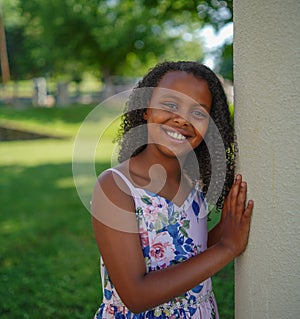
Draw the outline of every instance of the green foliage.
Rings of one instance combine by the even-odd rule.
[[[55,76],[68,74],[69,79],[79,81],[83,72],[92,72],[106,79],[112,75],[141,75],[151,66],[159,61],[170,59],[184,59],[201,60],[203,56],[200,41],[197,37],[195,31],[202,27],[207,22],[219,28],[232,19],[232,1],[222,1],[214,0],[197,2],[180,0],[170,1],[128,0],[124,1],[116,0],[58,0],[54,1],[34,0],[10,1],[4,0],[4,5],[8,50],[12,76],[14,80],[36,76]]]
[[[226,79],[233,81],[233,44],[231,43],[229,44],[225,44],[222,49],[221,58],[218,64],[218,72]]]

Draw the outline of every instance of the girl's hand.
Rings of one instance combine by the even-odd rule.
[[[248,241],[250,226],[250,224],[254,202],[250,199],[246,206],[246,200],[247,186],[246,182],[242,181],[242,175],[237,175],[235,182],[232,187],[224,203],[224,206],[222,212],[221,225],[222,227],[221,236],[219,244],[228,249],[232,253],[234,257],[238,256],[243,253],[246,248]]]

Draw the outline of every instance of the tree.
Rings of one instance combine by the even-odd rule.
[[[227,44],[227,43],[223,46],[220,58],[217,65],[218,69],[218,71],[223,77],[232,81],[233,81],[233,44],[231,43]]]
[[[12,0],[18,14],[18,22],[7,27],[9,56],[12,64],[12,73],[18,78],[26,76],[70,74],[73,79],[79,79],[83,71],[94,72],[97,76],[101,76],[107,81],[111,75],[141,75],[151,65],[165,59],[186,59],[201,60],[203,56],[200,42],[195,32],[205,23],[209,23],[218,28],[231,19],[232,7],[232,1],[219,1],[215,0],[203,1],[163,0],[165,1],[150,0],[48,0]],[[17,45],[15,39],[19,39]]]

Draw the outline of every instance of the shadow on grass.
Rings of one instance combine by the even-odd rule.
[[[1,212],[0,221],[1,244],[0,249],[0,284],[1,288],[0,297],[0,315],[1,319],[16,318],[69,318],[92,318],[101,300],[98,253],[91,227],[90,216],[79,199],[73,183],[71,162],[63,164],[48,164],[31,167],[19,166],[1,166],[0,193]],[[109,165],[105,163],[99,166],[99,172]]]
[[[52,108],[41,108],[29,107],[25,109],[17,109],[9,107],[1,107],[1,117],[8,118],[12,120],[35,120],[35,121],[48,123],[60,120],[67,123],[80,123],[84,119],[88,112],[92,110],[92,107],[88,106],[69,106],[71,107],[61,108],[54,107]],[[74,112],[71,111],[74,110]]]
[[[43,108],[29,107],[25,109],[17,109],[9,107],[0,107],[1,113],[1,118],[6,118],[12,120],[26,120],[30,121],[33,120],[42,123],[49,123],[59,121],[70,124],[80,124],[85,118],[97,105],[90,106],[84,105],[71,105],[63,108],[56,107],[48,108]],[[120,109],[123,110],[123,105],[117,105],[113,107],[109,104],[101,103],[101,117],[106,116],[111,116],[119,113]]]
[[[101,300],[101,292],[99,270],[98,253],[91,226],[89,214],[80,201],[73,183],[72,163],[56,164],[49,163],[32,167],[20,166],[1,166],[0,193],[1,212],[0,217],[0,232],[1,236],[0,253],[0,315],[1,319],[26,318],[34,319],[47,318],[65,319],[70,317],[73,319],[92,318]],[[233,319],[233,265],[231,264],[213,278],[214,286],[220,312],[220,319]],[[110,163],[103,163],[96,167],[98,173],[108,167]]]

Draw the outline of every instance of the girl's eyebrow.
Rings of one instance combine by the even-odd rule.
[[[178,96],[177,95],[168,93],[169,94],[163,94],[159,97],[164,98],[171,98],[177,100],[179,102],[183,100]],[[198,103],[195,101],[196,103],[192,106],[195,107],[199,106],[203,108],[207,111],[209,112],[210,107],[209,106],[204,104]],[[193,100],[192,97],[191,99]]]
[[[182,99],[180,99],[177,95],[173,94],[175,95],[169,93],[167,94],[163,94],[159,96],[162,98],[169,98],[174,99],[178,101],[182,101]]]

